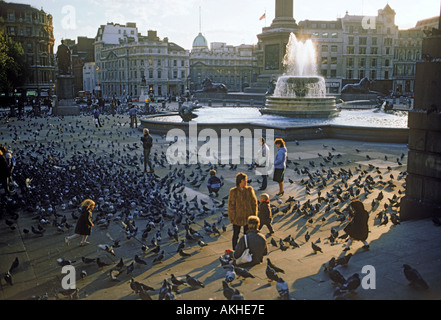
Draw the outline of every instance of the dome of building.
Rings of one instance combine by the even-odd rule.
[[[199,33],[197,37],[194,39],[193,44],[193,48],[208,48],[208,44],[206,38],[201,34],[203,33]]]

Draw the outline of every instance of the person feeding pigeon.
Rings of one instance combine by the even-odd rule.
[[[228,217],[233,226],[232,248],[235,248],[238,240],[241,227],[244,227],[244,235],[247,231],[247,220],[249,216],[257,216],[257,199],[254,190],[252,186],[247,186],[247,175],[243,173],[238,173],[236,176],[236,186],[230,189],[228,200]]]
[[[94,225],[92,221],[92,212],[95,207],[95,201],[88,199],[82,202],[81,207],[81,213],[78,219],[75,229],[75,234],[71,236],[65,238],[66,245],[70,245],[70,241],[81,236],[83,237],[80,243],[81,246],[87,245],[90,243],[86,241],[91,232],[91,229]]]
[[[221,181],[216,175],[216,170],[212,169],[211,171],[210,169],[210,176],[207,182],[207,187],[211,197],[212,192],[213,193],[218,197],[218,193],[220,189],[221,185]]]
[[[363,203],[359,200],[352,200],[350,207],[352,214],[352,219],[350,223],[344,228],[345,233],[350,237],[347,243],[344,247],[344,251],[349,250],[351,245],[354,240],[362,241],[364,245],[363,248],[365,249],[369,249],[369,245],[366,240],[368,236],[369,230],[368,224],[369,214],[365,209]]]
[[[248,263],[240,264],[240,267],[244,268],[251,267],[255,265],[260,264],[263,260],[263,256],[267,255],[268,251],[265,237],[259,232],[260,220],[257,216],[249,216],[247,220],[247,231],[245,235],[240,239],[234,251],[233,258],[237,259],[241,256],[246,248],[249,248],[249,250],[252,255],[252,261]]]

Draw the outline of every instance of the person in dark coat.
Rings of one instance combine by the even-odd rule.
[[[145,128],[143,130],[143,136],[141,139],[142,145],[143,143],[144,163],[144,173],[154,173],[150,160],[150,154],[153,143],[153,139],[151,135],[149,133],[149,129]],[[147,166],[149,167],[149,171],[147,171]]]
[[[359,200],[353,200],[350,205],[350,208],[352,212],[352,219],[350,223],[344,228],[345,234],[349,235],[349,239],[346,245],[344,251],[349,250],[351,245],[354,240],[362,241],[364,245],[363,248],[368,249],[369,245],[367,241],[369,230],[368,224],[369,214],[365,209],[363,203]]]
[[[247,236],[247,241],[248,247],[252,256],[252,261],[248,263],[241,264],[238,266],[245,268],[251,267],[258,264],[262,263],[263,259],[263,256],[267,255],[268,251],[265,237],[260,233],[258,231],[260,224],[260,219],[256,216],[248,216],[247,223],[248,229],[245,235],[240,239],[235,248],[233,255],[234,259],[240,258],[246,248],[245,241],[244,237]]]
[[[269,195],[265,193],[264,193],[260,195],[258,210],[258,216],[260,220],[260,225],[258,229],[260,231],[264,225],[266,225],[271,235],[272,233],[273,235],[274,231],[272,225],[272,215],[270,205]]]
[[[71,240],[82,236],[82,240],[80,243],[81,246],[87,245],[90,243],[86,241],[91,232],[91,230],[94,225],[92,221],[92,212],[95,207],[95,201],[88,199],[81,204],[81,213],[78,219],[75,229],[75,234],[71,236],[65,238],[66,245],[69,245]]]
[[[221,187],[221,181],[216,175],[216,170],[212,170],[214,169],[210,170],[210,177],[207,182],[207,187],[211,197],[212,192],[213,193],[218,197],[218,193]]]

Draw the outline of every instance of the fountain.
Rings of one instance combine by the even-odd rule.
[[[297,118],[329,118],[336,117],[339,113],[336,107],[335,97],[326,97],[326,87],[324,78],[317,75],[317,60],[316,51],[313,42],[309,39],[303,42],[297,39],[295,34],[291,33],[283,63],[286,71],[284,75],[278,78],[274,93],[272,96],[267,97],[265,108],[260,112],[263,114],[282,115],[281,116]]]

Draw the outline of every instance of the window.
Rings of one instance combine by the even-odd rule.
[[[371,70],[370,75],[371,80],[375,80],[376,78],[376,70]]]
[[[337,57],[331,57],[331,64],[337,64]]]
[[[348,46],[347,49],[347,54],[354,54],[355,52],[355,51],[354,47],[350,46]]]
[[[372,37],[372,45],[376,46],[377,44],[377,37]]]
[[[324,52],[328,52],[328,46],[326,45],[322,45],[321,49],[323,53]]]
[[[338,51],[338,47],[336,46],[331,46],[331,52],[337,52]]]
[[[359,67],[363,67],[362,68],[366,66],[366,59],[364,58],[360,58],[359,65]]]
[[[348,41],[349,45],[353,45],[354,43],[354,37],[348,37]]]
[[[326,57],[322,57],[321,62],[322,66],[323,65],[328,63],[328,58]]]
[[[153,77],[153,70],[149,70],[149,78],[152,79]]]
[[[373,58],[372,60],[371,58],[371,67],[376,67],[377,65],[377,59]]]
[[[331,71],[331,78],[335,78],[337,75],[337,70],[333,69]]]
[[[378,54],[378,47],[371,47],[370,49],[370,53],[372,54],[376,54],[374,55]]]
[[[367,45],[367,37],[360,37],[359,40],[359,45]]]
[[[338,38],[338,33],[335,32],[331,34],[331,38]]]
[[[353,67],[354,63],[354,58],[348,58],[347,61],[347,66],[349,67]]]
[[[162,72],[163,71],[159,70],[157,72],[157,78],[160,79],[162,78]]]
[[[329,35],[328,32],[326,32],[322,34],[323,39],[324,38],[328,38]]]
[[[359,47],[359,54],[366,54],[367,50],[366,47]]]

